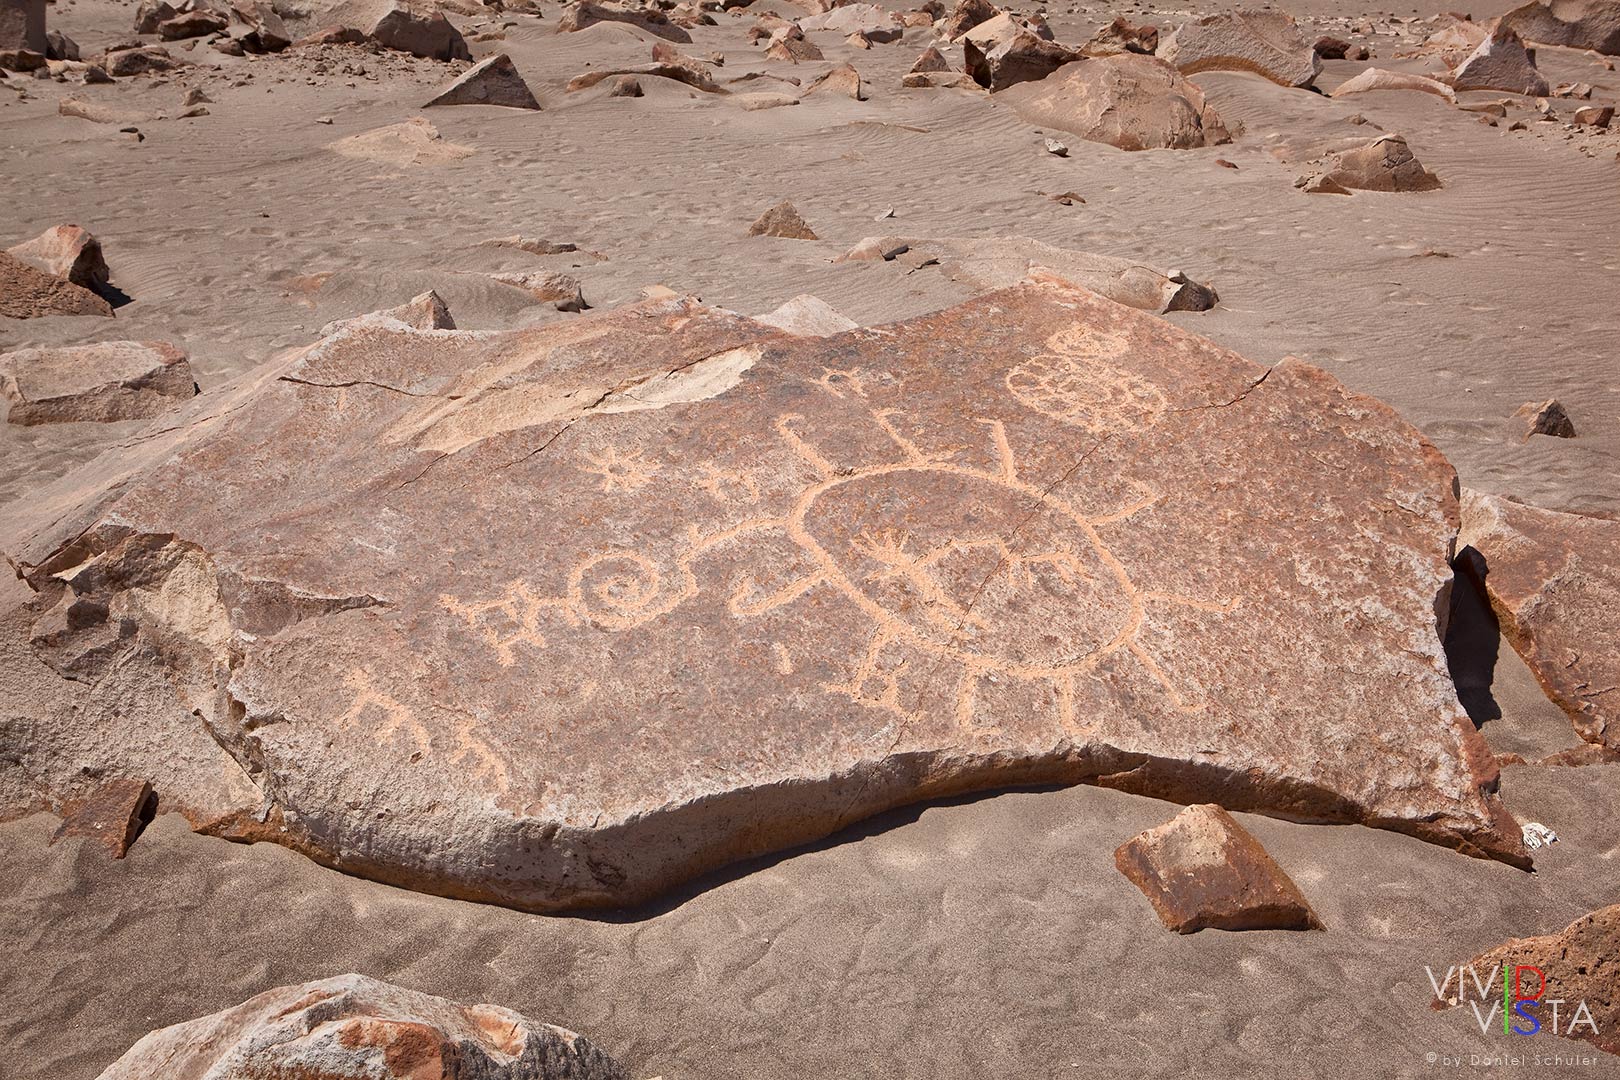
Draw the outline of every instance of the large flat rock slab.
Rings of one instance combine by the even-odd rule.
[[[1394,829],[1468,853],[1528,865],[1517,825],[1499,803],[1493,759],[1458,705],[1437,633],[1458,519],[1451,466],[1391,410],[1296,360],[1268,370],[1161,320],[1045,278],[906,323],[805,339],[687,300],[663,300],[510,335],[421,330],[368,320],[199,400],[119,457],[105,456],[6,512],[0,546],[34,592],[0,621],[0,650],[41,662],[2,665],[26,741],[0,792],[31,784],[62,799],[96,753],[154,759],[122,763],[210,832],[280,841],[343,869],[418,889],[542,910],[636,903],[710,868],[819,838],[881,809],[1010,784],[1090,782],[1181,801]],[[229,755],[211,767],[198,728]]]
[[[1553,700],[1571,716],[1577,734],[1588,742],[1620,751],[1620,574],[1620,521],[1543,509],[1476,492],[1464,492],[1462,542],[1483,555],[1483,567],[1470,562],[1507,638]]]

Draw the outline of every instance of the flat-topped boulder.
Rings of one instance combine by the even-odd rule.
[[[232,1008],[151,1032],[99,1075],[99,1080],[152,1080],[157,1077],[271,1077],[304,1080],[423,1080],[452,1077],[485,1080],[630,1080],[626,1070],[583,1036],[495,1005],[458,1003],[361,975],[349,974],[265,991]]]
[[[109,289],[110,275],[100,243],[88,230],[76,225],[68,224],[53,227],[35,238],[7,249],[8,253],[23,262],[53,276],[64,279],[87,290],[100,294]]]
[[[1311,42],[1287,13],[1272,11],[1244,11],[1213,15],[1186,22],[1158,43],[1157,55],[1175,65],[1184,75],[1215,70],[1248,71],[1288,87],[1310,87],[1321,70],[1321,60]]]
[[[1027,83],[1002,93],[1021,117],[1043,129],[1054,129],[1129,151],[1163,148],[1185,149],[1230,143],[1230,135],[1215,109],[1207,103],[1201,90],[1165,61],[1149,56],[1121,53],[1069,65],[1036,82]]]
[[[1586,741],[1620,751],[1620,690],[1620,633],[1620,520],[1547,510],[1472,491],[1464,491],[1461,544],[1474,548],[1483,558],[1483,568],[1466,561],[1497,616],[1503,632],[1550,697],[1571,717],[1577,734]]]
[[[601,3],[596,0],[578,0],[567,7],[557,26],[557,33],[576,32],[601,23],[617,23],[627,25],[665,40],[686,44],[693,40],[687,30],[671,22],[665,14],[655,7],[647,7]]]
[[[7,707],[29,748],[27,784],[60,801],[79,793],[87,770],[146,777],[202,831],[289,845],[337,868],[415,889],[545,911],[637,903],[723,864],[806,843],[896,805],[1009,785],[1088,782],[1179,801],[1396,830],[1470,854],[1528,866],[1518,827],[1499,801],[1494,759],[1457,702],[1435,621],[1458,515],[1452,467],[1392,410],[1294,359],[1268,369],[1157,318],[1045,277],[904,323],[807,338],[677,297],[505,334],[428,331],[366,320],[203,396],[178,417],[33,493],[0,520],[0,550],[32,588],[0,613],[4,645],[39,661],[0,667]],[[0,735],[0,771],[17,759]]]
[[[106,422],[148,418],[166,412],[198,392],[185,352],[165,342],[114,341],[82,346],[31,348],[0,354],[0,395],[10,402],[8,423],[26,425],[72,422]]]

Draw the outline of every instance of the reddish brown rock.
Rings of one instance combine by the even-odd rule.
[[[425,5],[412,0],[346,0],[319,18],[321,30],[356,30],[363,38],[385,48],[433,60],[472,60],[472,55],[463,36],[436,5]]]
[[[721,94],[730,93],[725,88],[715,83],[706,69],[697,68],[685,63],[654,63],[629,67],[614,67],[599,69],[584,73],[571,79],[567,86],[568,92],[575,92],[592,87],[610,78],[630,77],[637,78],[645,76],[672,79],[708,93]]]
[[[957,0],[957,2],[939,29],[941,36],[948,40],[954,40],[975,27],[996,17],[998,10],[987,0]]]
[[[1509,28],[1525,40],[1535,43],[1593,50],[1610,55],[1620,55],[1620,0],[1533,0],[1502,15],[1499,25]]]
[[[693,41],[687,30],[670,22],[667,16],[654,7],[626,7],[589,0],[576,0],[564,13],[557,26],[557,33],[575,32],[600,23],[613,22],[628,25],[665,40],[688,44]]]
[[[163,22],[177,17],[181,10],[165,0],[140,0],[135,12],[134,31],[140,34],[155,34],[159,25]]]
[[[1436,54],[1448,68],[1454,67],[1475,50],[1485,39],[1489,32],[1485,27],[1470,20],[1453,17],[1426,38],[1422,45],[1423,51]]]
[[[645,95],[639,79],[632,75],[621,74],[614,77],[609,93],[610,97],[638,98]]]
[[[951,70],[948,62],[944,56],[937,48],[930,46],[920,55],[908,72],[910,74],[947,72]]]
[[[994,92],[1019,83],[1043,79],[1059,68],[1080,59],[1080,51],[1042,38],[1025,24],[1005,12],[995,18],[971,30],[961,38],[964,58],[964,69],[978,85]]]
[[[186,66],[186,62],[173,57],[163,46],[144,46],[107,52],[102,66],[110,76],[117,78],[170,71]]]
[[[1310,87],[1321,70],[1321,60],[1292,17],[1282,12],[1249,11],[1214,15],[1184,23],[1160,44],[1158,55],[1188,75],[1211,70],[1249,71],[1285,86]]]
[[[106,300],[86,289],[29,265],[8,253],[0,252],[0,315],[17,319],[24,319],[53,315],[94,315],[111,317],[114,313]]]
[[[1557,933],[1536,937],[1511,939],[1459,966],[1441,987],[1435,1007],[1473,1005],[1500,1024],[1505,971],[1509,993],[1516,999],[1538,996],[1541,1006],[1526,1004],[1508,1014],[1509,1024],[1524,1034],[1553,1034],[1582,1041],[1610,1054],[1620,1054],[1620,905],[1613,905],[1584,916]],[[1553,1001],[1559,1002],[1555,1021]]]
[[[1157,27],[1151,25],[1133,26],[1122,15],[1098,31],[1080,50],[1087,57],[1098,57],[1116,55],[1127,52],[1151,55],[1156,51],[1159,41],[1159,32]]]
[[[817,236],[790,201],[785,200],[767,210],[748,228],[747,236],[764,236],[805,240],[817,240]]]
[[[1483,570],[1470,560],[1461,563],[1477,576],[1506,636],[1552,699],[1571,717],[1577,734],[1585,741],[1620,750],[1620,644],[1620,530],[1620,521],[1541,509],[1474,492],[1463,493],[1463,529],[1458,544],[1474,548],[1484,559]]]
[[[1115,850],[1116,867],[1145,894],[1165,927],[1185,935],[1209,928],[1237,931],[1262,929],[1293,930],[1321,929],[1319,920],[1297,887],[1256,840],[1217,804],[1190,805],[1170,822],[1139,834]]]
[[[1540,403],[1533,402],[1527,403],[1518,410],[1516,415],[1527,420],[1525,439],[1537,434],[1563,438],[1575,438],[1577,433],[1572,421],[1563,405],[1554,398]]]
[[[493,279],[526,291],[542,302],[551,303],[558,311],[577,312],[588,309],[590,305],[584,300],[581,284],[578,278],[568,274],[553,272],[527,272],[523,273],[498,273],[491,275]]]
[[[1323,174],[1325,180],[1347,189],[1380,192],[1419,192],[1432,190],[1442,187],[1442,180],[1423,166],[1413,154],[1403,137],[1393,134],[1380,136],[1363,146],[1338,153],[1328,163]]]
[[[1174,67],[1155,57],[1121,54],[1070,65],[1036,82],[1013,88],[1003,94],[1022,118],[1041,128],[1062,131],[1129,151],[1160,148],[1185,149],[1229,143],[1231,138],[1223,122],[1196,85],[1184,78]]]
[[[42,271],[94,292],[101,293],[108,289],[110,276],[99,241],[88,231],[76,225],[68,224],[53,227],[34,239],[7,249],[10,255]]]
[[[541,106],[507,54],[500,53],[476,64],[423,106],[428,107],[455,105],[486,105],[529,110],[540,110]]]
[[[144,780],[118,779],[101,783],[90,796],[66,808],[63,822],[51,839],[52,844],[74,837],[90,838],[102,846],[112,858],[121,860],[152,816],[156,801],[151,785]]]
[[[288,48],[292,41],[291,33],[268,0],[235,0],[231,8],[230,36],[248,53],[274,53]]]
[[[805,89],[802,96],[824,93],[846,97],[859,101],[866,99],[858,71],[851,65],[846,63],[832,69],[813,80]]]
[[[1550,93],[1549,84],[1537,69],[1533,56],[1528,52],[1519,36],[1509,26],[1499,26],[1465,59],[1452,72],[1452,86],[1457,91],[1480,90],[1498,90],[1533,96],[1544,96]]]
[[[1318,38],[1313,46],[1313,50],[1321,59],[1329,59],[1340,60],[1344,59],[1351,48],[1351,44],[1341,38],[1325,35]]]
[[[148,418],[166,412],[198,392],[186,354],[168,343],[122,341],[80,346],[24,349],[0,355],[0,394],[11,403],[7,419],[12,424],[30,425],[71,422],[106,422]]]
[[[232,1008],[147,1034],[101,1074],[98,1080],[153,1080],[157,1077],[269,1077],[303,1080],[422,1080],[455,1077],[483,1080],[630,1080],[625,1070],[586,1038],[494,1005],[466,1005],[352,974],[268,990]]]
[[[823,60],[824,56],[818,47],[804,38],[796,25],[791,28],[792,32],[780,32],[772,36],[764,53],[766,59],[785,60],[794,63]]]
[[[42,55],[49,55],[50,47],[48,37],[46,0],[0,0],[0,51],[11,52],[24,50]]]
[[[147,778],[203,830],[290,845],[340,869],[417,889],[544,910],[635,903],[720,865],[804,843],[901,804],[1006,785],[1081,782],[1308,821],[1365,823],[1526,866],[1518,826],[1500,805],[1492,756],[1458,704],[1435,621],[1457,522],[1453,469],[1396,413],[1298,360],[1263,368],[1162,320],[1048,278],[915,320],[821,339],[792,337],[742,317],[671,298],[502,335],[356,325],[198,399],[182,424],[163,424],[47,486],[0,522],[0,550],[31,587],[0,611],[5,646],[39,660],[3,669],[11,725],[0,731],[0,769],[17,760],[3,730],[27,730],[30,783],[60,799],[78,789],[83,764]]]
[[[1590,106],[1578,108],[1574,113],[1572,118],[1575,123],[1603,128],[1609,127],[1615,115],[1615,107],[1610,105]]]
[[[158,36],[164,41],[173,41],[205,36],[222,32],[229,26],[229,19],[223,14],[209,9],[196,9],[160,22],[157,27]]]

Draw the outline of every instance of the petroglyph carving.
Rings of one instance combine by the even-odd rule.
[[[1158,421],[1168,409],[1167,400],[1158,386],[1114,362],[1129,349],[1124,335],[1097,331],[1081,326],[1054,334],[1046,343],[1048,351],[1008,371],[1006,386],[1016,399],[1034,411],[1101,435],[1115,432],[1145,429]]]

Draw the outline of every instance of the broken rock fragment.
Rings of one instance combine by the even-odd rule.
[[[975,27],[996,17],[999,11],[987,0],[957,0],[957,3],[941,25],[939,32],[946,40],[954,40]]]
[[[425,1080],[429,1077],[476,1077],[480,1080],[629,1080],[628,1072],[586,1038],[491,1004],[465,1005],[356,974],[268,990],[234,1007],[147,1034],[101,1074],[98,1080],[151,1080],[155,1077],[278,1077],[323,1080],[364,1077],[368,1080]]]
[[[1159,32],[1157,27],[1150,25],[1134,26],[1122,16],[1100,30],[1080,49],[1086,57],[1098,57],[1116,55],[1127,52],[1151,55],[1156,51],[1159,41]]]
[[[117,779],[103,782],[87,797],[65,808],[63,822],[51,839],[52,845],[73,837],[89,837],[103,847],[113,859],[122,859],[154,812],[156,800],[151,784],[143,780]]]
[[[474,65],[427,103],[424,107],[455,105],[487,105],[529,110],[540,110],[541,106],[507,54],[500,53]]]
[[[1043,79],[1059,68],[1081,58],[1080,51],[1041,37],[1025,23],[1005,12],[962,36],[964,69],[978,85],[994,92],[1019,83]]]
[[[1115,862],[1120,871],[1145,894],[1165,927],[1185,935],[1209,928],[1228,930],[1320,930],[1320,922],[1300,891],[1252,835],[1218,804],[1188,806],[1172,821],[1137,835],[1115,851]]]
[[[1498,25],[1452,73],[1452,86],[1457,91],[1480,90],[1499,90],[1532,96],[1546,96],[1550,91],[1549,84],[1536,67],[1535,61],[1518,35],[1508,26]]]
[[[105,293],[109,289],[110,274],[99,241],[87,230],[77,225],[68,224],[53,227],[34,239],[7,249],[10,255],[42,271],[99,294]]]
[[[843,64],[826,72],[812,81],[805,89],[802,96],[823,93],[846,97],[858,101],[866,100],[859,74],[852,65]]]
[[[1305,37],[1291,16],[1277,11],[1245,11],[1213,15],[1184,23],[1159,44],[1158,55],[1187,75],[1214,70],[1247,71],[1289,87],[1310,87],[1321,70],[1321,62],[1310,39]]]
[[[11,318],[24,319],[53,315],[91,315],[112,317],[114,311],[106,300],[94,293],[63,278],[46,272],[24,262],[7,252],[0,252],[0,314]]]
[[[148,418],[165,412],[196,394],[197,388],[185,353],[168,343],[122,341],[79,346],[31,348],[0,354],[0,389],[10,405],[7,421],[13,424],[30,425],[71,422],[106,422]]]
[[[1412,152],[1405,139],[1397,134],[1381,135],[1363,146],[1341,152],[1331,158],[1321,176],[1326,182],[1351,190],[1382,192],[1419,192],[1433,190],[1443,186],[1440,178],[1425,168]]]
[[[1564,406],[1554,398],[1539,403],[1531,402],[1521,407],[1515,414],[1527,420],[1525,439],[1537,434],[1561,438],[1576,438],[1576,429]]]
[[[353,30],[363,38],[386,48],[433,60],[472,60],[472,55],[463,36],[436,5],[426,5],[413,0],[346,0],[320,18],[319,22],[323,30]]]
[[[630,7],[587,0],[578,0],[566,9],[557,26],[557,33],[576,32],[600,23],[613,22],[624,24],[669,41],[689,44],[693,41],[687,30],[672,23],[663,12],[653,7]]]
[[[1620,669],[1620,561],[1620,521],[1547,510],[1472,491],[1463,492],[1460,547],[1471,547],[1483,557],[1483,568],[1474,560],[1459,560],[1491,604],[1505,636],[1555,703],[1571,717],[1576,732],[1584,741],[1620,751]]]
[[[1162,59],[1123,53],[1069,65],[1039,81],[1018,86],[1000,95],[1010,100],[1020,117],[1043,129],[1054,129],[1129,151],[1163,148],[1185,149],[1229,143],[1231,137],[1216,111],[1207,103],[1200,89]]]
[[[551,303],[557,311],[576,312],[585,310],[590,306],[583,297],[580,280],[572,275],[553,272],[526,272],[522,273],[498,273],[491,275],[493,279],[526,291],[542,302]]]
[[[747,235],[809,240],[819,239],[791,202],[785,200],[767,210],[749,227]]]
[[[1512,30],[1525,40],[1534,43],[1590,50],[1609,55],[1620,55],[1620,4],[1613,0],[1533,0],[1502,15],[1498,25]]]

